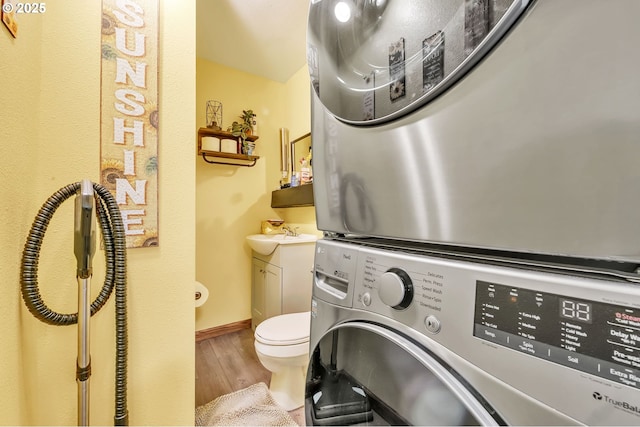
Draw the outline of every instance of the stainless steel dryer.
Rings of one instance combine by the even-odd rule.
[[[360,244],[323,239],[317,243],[312,307],[311,356],[306,389],[306,425],[388,424],[393,425],[557,425],[576,424],[599,425],[640,425],[640,359],[636,350],[640,345],[640,289],[634,285],[603,280],[579,278],[547,272],[460,261],[426,255],[418,249],[381,248],[367,239]]]
[[[402,240],[575,257],[640,262],[640,223],[636,214],[640,209],[640,91],[638,43],[640,36],[640,1],[630,0],[311,0],[308,35],[308,60],[313,88],[311,98],[315,208],[319,230]]]

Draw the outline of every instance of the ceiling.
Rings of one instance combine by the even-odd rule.
[[[196,0],[196,55],[207,60],[279,82],[285,82],[306,63],[306,34],[309,0]]]

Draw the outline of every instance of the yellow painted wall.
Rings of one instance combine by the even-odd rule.
[[[301,232],[316,233],[314,208],[294,208],[273,210],[270,206],[272,191],[279,188],[280,172],[280,154],[279,129],[284,126],[290,129],[291,140],[309,131],[310,109],[307,70],[306,65],[286,83],[280,83],[197,58],[196,128],[205,126],[206,100],[217,100],[223,103],[223,128],[229,126],[244,109],[252,109],[257,115],[259,136],[255,154],[261,157],[252,168],[207,164],[201,158],[196,161],[196,260],[196,278],[209,289],[209,300],[196,311],[196,330],[202,330],[251,318],[251,250],[245,242],[245,236],[260,232],[260,220],[279,217],[299,228]]]
[[[289,128],[291,140],[301,136],[309,132],[311,128],[310,99],[310,79],[306,63],[301,69],[292,76],[286,84],[286,90],[285,95],[288,108],[286,109],[287,119],[287,127]],[[287,222],[295,227],[299,227],[299,232],[304,233],[321,235],[316,228],[315,213],[314,207],[297,207],[295,208],[275,209],[277,216],[283,219]]]
[[[3,100],[0,109],[0,201],[0,321],[2,325],[2,348],[0,352],[0,425],[72,425],[76,423],[76,326],[60,327],[46,325],[30,315],[21,298],[19,279],[21,252],[33,218],[43,202],[61,186],[86,178],[99,182],[100,146],[100,2],[66,0],[64,6],[51,2],[43,15],[19,15],[19,36],[15,40],[2,25],[0,29],[0,91]],[[194,330],[193,285],[195,278],[195,167],[192,147],[195,122],[195,1],[160,0],[159,73],[160,130],[159,135],[159,215],[160,247],[129,250],[128,254],[129,372],[128,399],[131,425],[192,425],[194,421]],[[51,308],[62,313],[76,311],[75,261],[72,250],[73,203],[69,201],[60,208],[48,227],[39,262],[39,280],[42,297]],[[92,318],[91,347],[93,373],[91,380],[91,424],[113,424],[115,352],[114,297]],[[104,276],[104,254],[99,249],[94,260],[93,294],[101,287]]]
[[[310,119],[311,121],[310,106],[310,79],[307,65],[305,64],[285,83],[285,102],[287,107],[285,111],[287,123],[286,125],[289,129],[292,140],[309,132],[311,128]]]

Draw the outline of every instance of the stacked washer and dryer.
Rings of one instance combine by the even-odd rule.
[[[306,382],[306,420],[309,425],[386,424],[447,425],[640,425],[640,77],[640,56],[634,53],[640,36],[640,2],[632,0],[310,0],[308,34],[308,62],[311,79],[314,192],[318,228],[325,233],[315,252],[309,363]]]

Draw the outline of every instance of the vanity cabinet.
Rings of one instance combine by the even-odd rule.
[[[262,321],[267,318],[280,314],[282,293],[282,268],[254,257],[252,260],[252,323],[253,330]]]
[[[273,253],[269,255],[264,255],[253,252],[252,263],[252,328],[255,329],[259,323],[268,318],[282,314],[309,311],[311,302],[313,265],[315,242],[307,242],[303,243],[278,245]]]

